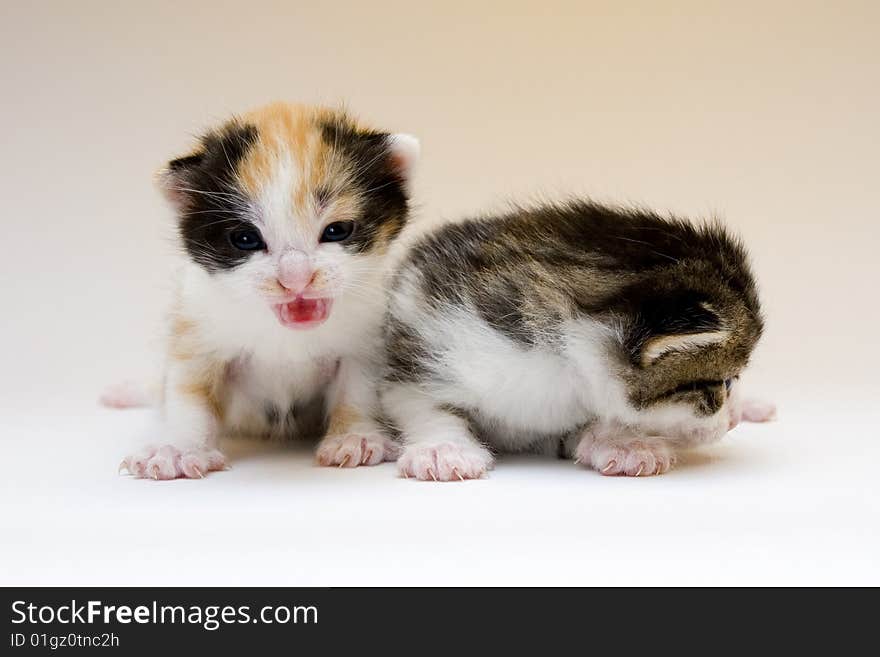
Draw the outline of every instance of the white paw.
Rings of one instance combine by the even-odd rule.
[[[137,477],[161,480],[167,480],[179,478],[203,478],[208,472],[226,469],[226,463],[224,455],[219,450],[199,448],[182,450],[172,445],[147,447],[137,454],[126,457],[120,465],[120,470],[125,469],[131,474]]]
[[[667,441],[647,438],[623,443],[583,440],[576,450],[576,461],[590,465],[602,474],[608,476],[622,475],[629,476],[647,476],[663,474],[672,468],[677,460],[673,449]]]
[[[472,443],[447,442],[443,443],[409,445],[404,450],[398,462],[398,470],[403,477],[413,477],[420,480],[450,481],[481,478],[493,465],[494,460],[490,452],[482,446]]]
[[[355,467],[362,465],[374,465],[387,461],[392,461],[397,458],[399,451],[399,446],[381,432],[353,432],[348,434],[325,436],[318,445],[316,453],[316,459],[319,464],[324,466]]]
[[[746,399],[741,403],[742,420],[749,422],[768,422],[776,419],[777,415],[776,405],[771,402],[757,399]]]

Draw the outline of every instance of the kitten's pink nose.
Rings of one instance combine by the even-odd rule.
[[[293,251],[283,255],[280,259],[277,278],[279,283],[285,288],[297,294],[303,291],[312,283],[315,276],[315,272],[308,256],[301,252]]]

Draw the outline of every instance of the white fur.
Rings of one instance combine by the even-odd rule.
[[[411,180],[416,165],[420,157],[421,149],[420,143],[418,139],[411,135],[403,133],[398,133],[390,136],[387,141],[389,149],[391,152],[395,165],[403,179],[407,181]]]
[[[588,464],[606,466],[615,454],[618,463],[605,474],[651,474],[664,472],[674,463],[674,449],[719,439],[738,419],[734,394],[722,410],[708,418],[696,417],[687,406],[670,404],[642,411],[631,406],[609,350],[620,346],[620,338],[613,328],[585,318],[567,323],[562,330],[563,348],[537,347],[523,348],[486,324],[475,309],[454,305],[438,308],[424,300],[416,271],[404,271],[391,301],[395,317],[415,330],[436,356],[433,365],[441,374],[419,384],[391,383],[384,388],[383,401],[387,412],[403,431],[406,448],[399,462],[402,474],[418,476],[410,465],[413,450],[420,454],[430,447],[437,460],[437,445],[476,446],[465,420],[448,411],[448,407],[466,409],[479,425],[481,436],[499,451],[556,451],[559,435],[583,431],[578,458]],[[436,461],[434,476],[444,464]],[[627,460],[620,451],[631,453]]]

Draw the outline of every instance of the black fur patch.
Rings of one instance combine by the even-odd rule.
[[[204,159],[204,154],[202,153],[192,155],[183,157],[172,160],[168,165],[169,170],[174,171],[178,171],[193,168],[199,165]]]
[[[482,291],[477,302],[477,310],[486,322],[492,327],[506,336],[513,341],[531,347],[535,341],[533,333],[527,323],[523,314],[522,301],[522,292],[514,281],[501,279],[490,288]]]
[[[491,223],[468,222],[462,225],[449,225],[435,238],[421,242],[411,255],[412,265],[420,271],[423,291],[427,299],[435,304],[449,303],[456,305],[471,303],[486,323],[513,341],[525,347],[535,346],[536,338],[535,318],[527,319],[523,301],[530,290],[523,288],[523,280],[514,266],[520,256],[512,242],[499,242],[496,226]],[[559,319],[555,311],[547,308],[539,323],[545,328]],[[506,263],[513,263],[514,267],[508,268]]]
[[[331,148],[340,152],[349,160],[355,186],[363,198],[362,213],[356,222],[355,229],[351,237],[341,243],[344,248],[356,252],[364,252],[373,248],[381,231],[387,241],[395,238],[405,224],[408,211],[408,199],[405,182],[393,165],[388,146],[388,133],[359,130],[342,115],[321,124],[323,140]]]
[[[621,312],[632,318],[624,339],[624,346],[633,365],[639,364],[644,346],[652,337],[674,335],[685,335],[716,331],[723,328],[720,317],[708,307],[708,295],[692,289],[683,289],[666,291],[659,288],[655,281],[648,279],[627,287],[621,294],[621,298],[615,309],[616,312]]]
[[[231,269],[247,260],[255,252],[238,250],[229,241],[230,232],[243,228],[256,229],[247,219],[248,198],[236,187],[234,180],[235,169],[257,138],[257,128],[232,121],[219,131],[209,133],[202,138],[200,151],[196,154],[174,160],[169,163],[169,185],[177,196],[184,199],[179,215],[179,232],[190,257],[210,272]]]

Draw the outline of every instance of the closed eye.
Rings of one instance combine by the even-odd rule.
[[[726,384],[726,381],[716,380],[698,380],[679,385],[672,389],[669,394],[683,393],[699,391],[719,387]]]

